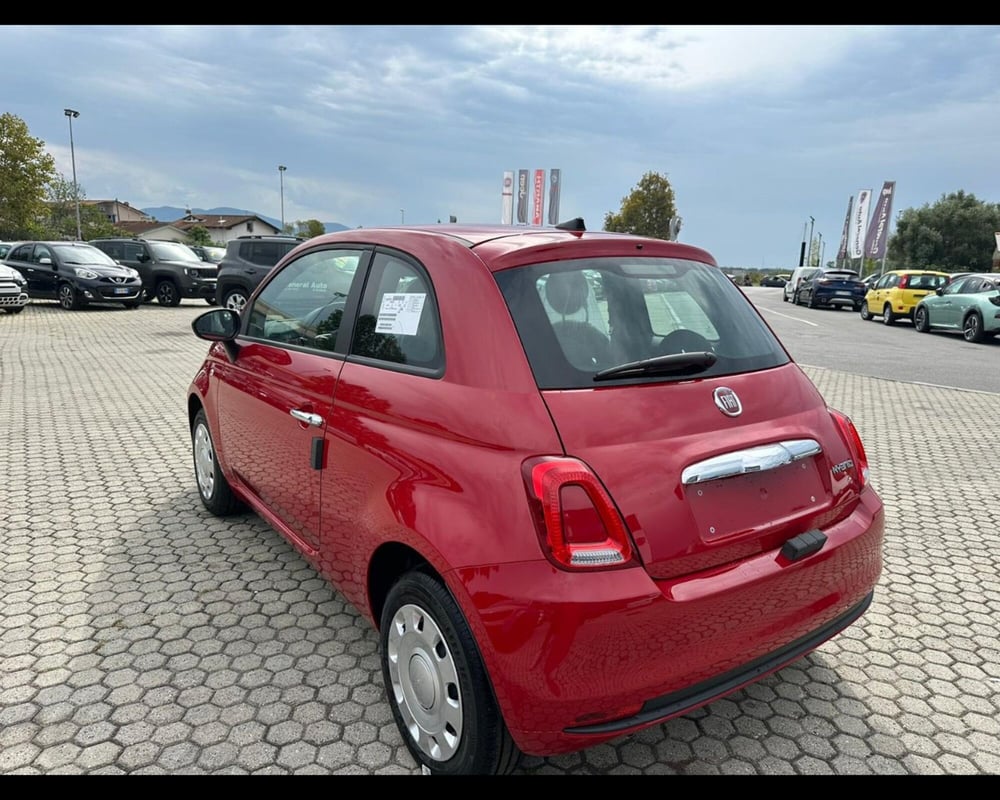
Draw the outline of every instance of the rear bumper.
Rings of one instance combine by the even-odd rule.
[[[823,531],[828,540],[821,551],[789,564],[774,550],[717,569],[656,582],[642,568],[584,574],[558,571],[546,562],[507,564],[493,570],[473,569],[460,571],[467,614],[480,642],[507,725],[521,750],[532,755],[553,755],[587,748],[688,712],[724,696],[800,658],[857,620],[868,607],[882,567],[884,512],[881,501],[869,487],[851,516]]]

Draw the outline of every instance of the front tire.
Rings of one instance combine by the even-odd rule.
[[[172,307],[178,306],[181,301],[180,293],[175,284],[170,280],[161,280],[156,287],[156,296],[157,302],[161,305]]]
[[[235,495],[222,473],[217,460],[210,431],[204,409],[197,412],[191,427],[193,457],[196,481],[202,502],[208,511],[217,516],[222,517],[232,515],[241,509],[242,504]]]
[[[409,752],[426,773],[449,775],[502,775],[514,771],[521,755],[506,728],[476,643],[458,605],[440,581],[419,570],[404,574],[389,592],[381,615],[380,646],[384,684],[394,719]]]
[[[930,331],[929,317],[926,307],[918,306],[914,311],[914,326],[915,330],[922,333],[926,333]]]
[[[81,308],[81,303],[78,295],[74,288],[68,283],[59,284],[57,295],[60,306],[66,310],[75,310]]]

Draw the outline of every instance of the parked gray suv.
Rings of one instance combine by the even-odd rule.
[[[139,272],[145,292],[145,302],[155,299],[162,305],[177,306],[185,298],[203,299],[210,305],[215,305],[217,265],[204,261],[187,245],[176,241],[136,238],[103,238],[89,241],[119,263],[133,268]]]
[[[216,288],[216,299],[219,305],[241,312],[249,297],[264,278],[283,256],[305,240],[304,238],[284,235],[244,235],[228,242],[226,254],[218,265],[218,276]]]

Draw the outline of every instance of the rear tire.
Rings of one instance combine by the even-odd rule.
[[[983,322],[978,312],[972,312],[966,318],[963,323],[963,336],[967,342],[974,343],[982,343],[986,338],[983,331]]]
[[[223,305],[226,308],[242,314],[244,308],[248,300],[248,293],[242,289],[237,288],[230,290],[226,293]]]
[[[860,311],[860,315],[862,320],[866,321],[870,321],[873,317],[870,310],[867,302],[866,301],[861,304]]]
[[[515,770],[521,755],[504,723],[474,637],[455,600],[439,580],[420,570],[405,573],[389,591],[380,619],[380,650],[385,690],[397,727],[412,757],[426,773],[446,775],[503,775]]]
[[[891,307],[887,302],[883,308],[882,319],[884,325],[891,326],[896,322],[896,315],[892,312]]]

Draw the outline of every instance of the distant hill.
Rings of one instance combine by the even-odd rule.
[[[189,210],[194,214],[217,215],[251,215],[256,216],[270,223],[277,229],[281,229],[281,220],[257,212],[229,207],[215,207],[217,208],[205,209],[195,208]],[[169,223],[182,218],[188,213],[188,209],[168,206],[141,209],[142,212],[160,222]],[[323,222],[326,232],[346,230],[348,226],[333,222]]]

